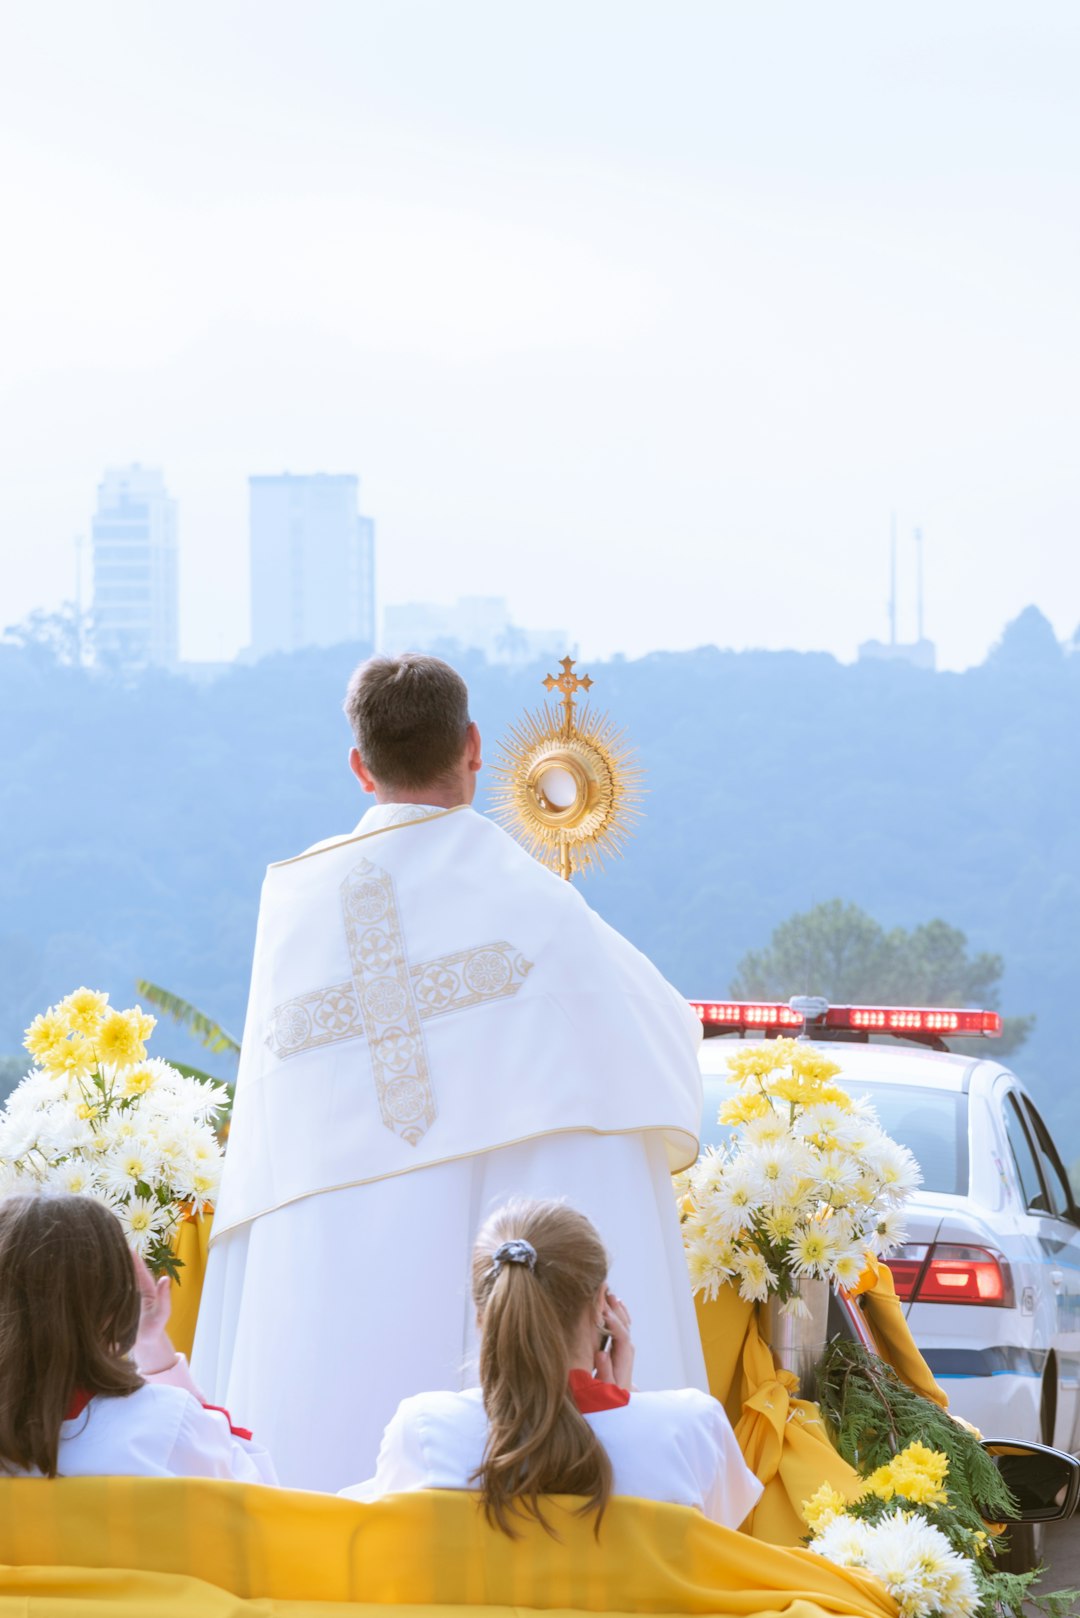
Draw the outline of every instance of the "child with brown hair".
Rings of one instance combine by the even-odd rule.
[[[495,1212],[480,1232],[473,1253],[472,1289],[480,1330],[480,1389],[422,1394],[403,1400],[385,1432],[374,1479],[340,1492],[361,1500],[418,1488],[479,1489],[488,1518],[513,1537],[513,1514],[544,1519],[539,1497],[554,1493],[584,1496],[582,1511],[601,1515],[612,1493],[688,1505],[730,1528],[739,1526],[759,1498],[763,1487],[744,1462],[724,1410],[715,1399],[695,1388],[640,1393],[631,1389],[633,1354],[628,1310],[608,1288],[608,1256],[595,1228],[584,1216],[559,1201],[519,1201]]]
[[[0,1472],[48,1477],[106,1475],[219,1477],[248,1482],[277,1482],[269,1456],[242,1430],[232,1427],[227,1413],[205,1407],[182,1359],[167,1340],[168,1282],[154,1283],[141,1260],[133,1260],[117,1217],[103,1205],[87,1197],[40,1193],[0,1199]]]

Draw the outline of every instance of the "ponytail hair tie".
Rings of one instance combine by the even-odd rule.
[[[531,1243],[523,1239],[511,1239],[501,1244],[494,1252],[491,1269],[488,1273],[490,1279],[494,1280],[499,1274],[503,1264],[526,1265],[531,1272],[536,1272],[537,1252]]]

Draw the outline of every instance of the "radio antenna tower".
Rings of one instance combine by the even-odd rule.
[[[889,605],[890,645],[895,646],[897,637],[897,550],[896,517],[894,512],[891,517],[890,534],[890,592]]]
[[[917,568],[917,639],[920,643],[924,638],[924,611],[923,544],[923,535],[921,527],[915,529],[916,560]]]

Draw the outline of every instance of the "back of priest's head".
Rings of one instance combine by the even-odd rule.
[[[415,792],[451,780],[461,769],[471,727],[467,687],[459,674],[445,661],[413,652],[394,657],[377,655],[360,664],[350,678],[344,705],[364,771],[380,789]]]

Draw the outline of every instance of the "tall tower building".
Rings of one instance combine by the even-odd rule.
[[[250,477],[252,654],[257,658],[272,652],[346,643],[374,646],[374,521],[359,514],[359,479],[354,475],[286,474]]]
[[[117,660],[130,665],[174,665],[178,658],[178,565],[176,501],[168,496],[161,472],[136,465],[108,469],[98,488],[98,507],[92,523],[93,631],[95,654],[100,660]]]

